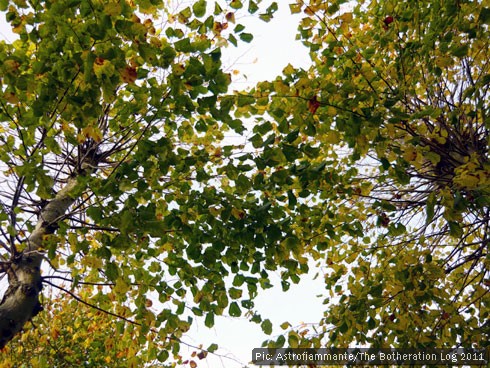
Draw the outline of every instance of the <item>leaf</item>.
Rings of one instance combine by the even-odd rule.
[[[233,12],[228,12],[225,16],[225,17],[228,22],[235,23],[236,19],[235,21],[235,13]]]
[[[231,302],[229,308],[229,315],[232,317],[239,317],[241,316],[241,312],[240,308],[236,302]]]
[[[118,268],[115,263],[111,262],[109,262],[106,264],[105,273],[109,280],[114,281],[119,277],[119,272]]]
[[[318,101],[316,96],[314,96],[309,100],[308,101],[308,109],[311,114],[315,114],[317,110],[320,106],[320,102]]]
[[[242,297],[242,290],[240,289],[234,288],[230,288],[229,293],[230,297],[233,299],[238,299]]]
[[[192,9],[195,16],[199,18],[204,16],[206,14],[206,10],[207,4],[206,0],[199,0],[193,4]]]
[[[293,331],[291,331],[288,335],[288,343],[289,347],[295,349],[299,347],[299,343],[300,339],[297,333]]]
[[[250,14],[253,14],[257,12],[259,8],[256,2],[257,1],[249,0],[249,4],[248,11]]]
[[[479,23],[484,23],[482,24],[490,25],[490,8],[484,7],[482,7],[480,12],[479,15],[479,20],[478,18]]]
[[[270,320],[269,319],[265,319],[261,324],[262,331],[267,335],[273,334],[272,333],[272,324]]]
[[[453,47],[451,50],[451,54],[454,56],[462,58],[463,57],[467,55],[469,50],[469,46],[467,45],[461,45],[459,46]]]
[[[252,183],[251,182],[245,175],[241,174],[237,177],[236,182],[236,188],[239,193],[245,193],[252,187]]]
[[[246,215],[244,211],[236,208],[233,208],[231,211],[232,216],[236,219],[239,220],[240,220],[244,219]]]
[[[427,224],[431,223],[434,217],[434,210],[436,202],[436,197],[434,192],[430,193],[427,199],[426,212],[426,222]]]
[[[239,9],[243,7],[243,5],[241,1],[239,0],[232,0],[229,5],[231,5],[229,6],[235,9]]]
[[[459,223],[451,221],[448,222],[449,228],[449,232],[452,237],[459,238],[463,236],[464,232]]]
[[[213,353],[218,349],[218,345],[216,344],[211,344],[206,350],[210,352],[211,353]]]
[[[205,326],[209,328],[213,327],[215,322],[214,321],[214,313],[210,312],[209,311],[206,315],[205,320]]]
[[[9,103],[14,105],[20,102],[20,101],[16,95],[15,93],[11,92],[5,92],[3,96],[3,99]]]
[[[290,9],[291,13],[292,14],[296,14],[301,12],[302,8],[301,4],[289,4]]]
[[[243,32],[244,33],[240,33],[239,36],[242,41],[249,43],[253,40],[253,35],[251,33],[247,33]]]

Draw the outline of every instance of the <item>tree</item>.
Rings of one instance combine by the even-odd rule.
[[[222,69],[220,46],[252,40],[234,14],[245,5],[250,13],[259,12],[258,2],[233,0],[208,9],[206,1],[199,0],[174,13],[157,1],[76,1],[0,2],[19,39],[10,44],[0,43],[2,147],[1,228],[2,236],[0,269],[8,278],[9,286],[0,304],[0,347],[4,346],[43,308],[39,301],[42,285],[53,284],[79,300],[119,317],[118,328],[130,323],[141,337],[155,332],[161,339],[159,362],[178,354],[181,339],[196,316],[203,317],[206,326],[213,326],[215,315],[247,316],[270,334],[273,327],[254,310],[253,300],[259,290],[271,287],[269,272],[280,271],[284,291],[306,271],[311,258],[317,261],[328,292],[325,317],[313,331],[291,329],[287,322],[282,325],[287,334],[267,342],[272,346],[348,346],[353,344],[406,347],[488,347],[489,335],[489,243],[490,163],[488,159],[488,51],[490,7],[487,1],[375,1],[344,5],[345,1],[298,0],[289,6],[293,13],[305,12],[298,35],[311,52],[312,66],[308,71],[287,66],[281,77],[259,83],[252,91],[228,93],[231,76]],[[224,141],[226,132],[247,133],[247,117],[254,117],[250,140],[239,147]],[[272,4],[259,17],[269,20],[278,5]],[[55,281],[71,282],[69,289]]]
[[[138,327],[133,325],[122,326],[117,324],[117,319],[100,310],[96,310],[91,306],[83,305],[77,300],[55,295],[44,303],[44,312],[35,317],[35,328],[27,329],[20,339],[14,339],[2,352],[0,359],[0,366],[8,368],[18,366],[17,363],[22,362],[30,367],[78,367],[87,366],[91,367],[118,366],[132,367],[153,366],[158,366],[157,356],[163,350],[155,333],[151,332],[141,337]],[[92,288],[85,290],[79,290],[79,294],[85,297],[92,293]]]
[[[222,142],[227,131],[244,132],[242,122],[231,114],[235,97],[226,95],[231,79],[221,63],[221,47],[250,41],[252,37],[234,18],[243,6],[249,13],[259,13],[259,1],[216,3],[209,9],[205,0],[199,0],[174,12],[158,0],[104,1],[69,0],[65,1],[0,1],[0,7],[19,38],[11,43],[0,41],[1,92],[0,97],[0,158],[2,165],[0,220],[1,241],[0,272],[7,277],[8,287],[0,303],[0,348],[4,347],[43,307],[38,299],[44,285],[55,286],[75,298],[120,318],[119,324],[129,323],[138,327],[139,337],[154,332],[160,337],[162,350],[157,359],[164,362],[171,352],[178,355],[181,338],[196,316],[204,318],[206,326],[213,326],[215,315],[226,314],[237,317],[246,311],[255,322],[270,324],[254,313],[253,299],[261,287],[269,287],[267,270],[285,267],[274,262],[275,248],[288,228],[279,214],[268,212],[268,206],[254,192],[249,173],[253,168],[250,154],[241,148]],[[277,6],[273,4],[259,15],[265,20],[270,19]],[[62,287],[58,282],[71,283],[69,287]]]
[[[280,78],[260,83],[251,91],[239,96],[237,113],[244,116],[262,114],[261,122],[254,127],[253,146],[263,151],[256,161],[262,168],[262,187],[274,200],[274,206],[289,209],[297,247],[316,259],[323,274],[327,291],[325,317],[314,330],[291,330],[285,322],[286,335],[268,342],[272,346],[328,346],[343,347],[360,344],[376,347],[487,347],[490,340],[489,312],[490,308],[490,230],[489,91],[490,76],[489,49],[490,8],[488,1],[359,1],[353,4],[340,1],[296,0],[290,6],[292,13],[305,13],[298,30],[299,37],[310,50],[313,65],[308,71],[287,66]]]

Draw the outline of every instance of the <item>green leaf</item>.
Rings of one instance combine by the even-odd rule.
[[[205,322],[204,322],[206,327],[210,328],[214,326],[215,321],[214,320],[214,313],[212,312],[208,312],[210,313],[207,313],[205,318]]]
[[[372,318],[370,317],[367,322],[367,325],[370,330],[374,329],[376,326],[376,321]]]
[[[432,220],[434,217],[434,211],[436,203],[436,197],[434,192],[431,192],[428,197],[427,199],[426,212],[426,224],[428,224],[433,221]]]
[[[349,329],[349,325],[345,322],[343,322],[338,329],[340,333],[345,334]]]
[[[383,289],[383,285],[379,284],[381,285],[376,285],[372,287],[371,288],[369,292],[369,293],[372,297],[377,298],[382,296]]]
[[[250,180],[245,175],[241,174],[237,177],[236,182],[236,187],[238,192],[241,193],[246,193],[252,186],[252,184]]]
[[[456,46],[451,49],[451,54],[454,56],[462,58],[463,57],[467,55],[469,50],[469,46],[466,44],[464,45],[460,45]]]
[[[186,7],[186,8],[179,12],[178,14],[178,18],[181,23],[186,23],[192,15],[192,11],[190,7]]]
[[[241,315],[241,310],[239,306],[236,302],[231,302],[229,308],[229,315],[233,317],[240,317]]]
[[[251,14],[252,14],[256,13],[259,9],[259,8],[256,2],[252,0],[249,0],[248,12]]]
[[[199,0],[193,4],[192,8],[193,12],[196,17],[202,17],[206,14],[206,10],[207,4],[206,0]]]
[[[286,338],[282,335],[280,335],[277,339],[273,345],[273,347],[278,348],[282,348],[284,345],[286,341]]]
[[[109,280],[114,281],[116,281],[119,276],[119,271],[117,265],[113,262],[109,262],[106,264],[105,273],[105,274]]]
[[[241,1],[239,0],[232,0],[229,5],[231,5],[229,6],[235,9],[239,9],[243,7],[243,5]]]
[[[241,32],[239,36],[242,41],[249,43],[253,40],[253,36],[252,34],[243,32],[242,34]]]
[[[237,24],[234,29],[234,31],[233,29],[234,33],[238,33],[242,32],[245,28],[246,27],[241,24]]]
[[[238,46],[238,41],[234,35],[232,34],[231,33],[228,37],[228,41],[236,47]]]
[[[164,362],[168,360],[169,356],[169,352],[165,350],[158,352],[157,359],[158,361],[163,363]]]
[[[242,297],[243,290],[235,288],[230,288],[229,293],[229,294],[232,299],[238,299]]]
[[[271,322],[268,318],[261,323],[262,332],[263,331],[266,335],[270,335],[272,333],[272,329],[273,327]]]
[[[490,25],[490,8],[484,7],[483,7],[480,12],[478,21],[481,23],[488,25]]]
[[[215,1],[214,13],[213,14],[217,16],[217,15],[221,15],[223,12],[223,10],[217,1]]]
[[[458,238],[462,237],[464,233],[462,228],[459,223],[453,221],[449,221],[448,223],[449,227],[449,234],[453,237]]]
[[[289,347],[295,349],[299,347],[300,338],[296,332],[293,331],[288,334],[288,343]]]

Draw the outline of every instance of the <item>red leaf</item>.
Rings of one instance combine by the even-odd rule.
[[[103,65],[105,60],[103,59],[105,58],[97,57],[95,60],[95,64],[98,65]]]
[[[386,30],[388,29],[389,24],[391,24],[394,20],[393,16],[388,16],[383,20],[384,24],[383,28]]]
[[[318,101],[316,96],[313,96],[308,102],[308,110],[309,110],[311,114],[315,114],[317,110],[320,106],[320,102]]]

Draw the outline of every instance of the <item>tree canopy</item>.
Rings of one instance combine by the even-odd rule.
[[[106,311],[105,317],[127,341],[137,340],[149,360],[168,361],[178,356],[181,339],[197,316],[211,328],[217,315],[246,316],[270,334],[273,326],[253,308],[257,292],[271,287],[270,272],[280,271],[283,291],[298,282],[313,259],[326,285],[325,316],[312,331],[292,329],[286,320],[282,327],[286,333],[265,343],[271,346],[309,347],[367,345],[375,347],[486,347],[489,341],[490,267],[490,166],[488,151],[490,3],[486,1],[348,1],[291,0],[290,12],[305,14],[298,28],[298,39],[310,50],[311,67],[305,70],[288,64],[280,77],[273,76],[247,91],[229,91],[232,78],[221,61],[222,48],[252,41],[254,33],[239,23],[240,14],[253,14],[268,22],[279,6],[258,1],[194,1],[175,10],[160,0],[100,1],[95,0],[31,1],[0,1],[0,7],[19,39],[0,42],[0,159],[2,172],[0,192],[0,272],[7,276],[8,287],[0,304],[0,349],[25,327],[41,344],[56,344],[56,324],[73,303],[59,303],[45,312],[39,298],[44,286],[54,286],[89,308],[80,308],[81,317],[69,322],[87,329],[91,326],[83,317]],[[91,341],[93,351],[99,351],[105,331]],[[240,145],[226,138],[228,133],[244,136]],[[36,331],[25,323],[41,319]],[[150,334],[159,342],[147,345]]]
[[[256,105],[243,105],[237,109],[243,115],[263,114],[251,140],[255,147],[264,149],[260,161],[268,172],[265,185],[278,206],[289,208],[299,248],[318,260],[325,277],[327,310],[316,331],[290,331],[288,341],[283,335],[271,345],[318,346],[325,344],[340,347],[362,344],[377,347],[486,347],[489,340],[490,283],[489,260],[490,171],[488,133],[490,67],[488,50],[490,15],[489,3],[485,1],[361,1],[342,7],[342,1],[313,1],[295,1],[290,7],[292,12],[306,14],[299,26],[299,38],[309,48],[313,66],[305,71],[286,66],[283,76],[257,85],[247,98],[256,99]]]
[[[135,325],[123,329],[116,324],[116,319],[105,312],[86,305],[77,300],[58,295],[45,295],[50,297],[43,303],[44,311],[35,318],[35,327],[26,331],[19,339],[15,339],[2,351],[1,366],[5,368],[16,367],[21,363],[26,367],[101,367],[120,366],[129,367],[158,366],[158,355],[163,350],[162,345],[155,332],[141,334],[141,330]],[[85,298],[91,294],[92,289],[77,290],[79,296]]]
[[[1,214],[1,272],[8,276],[9,286],[0,305],[0,348],[43,308],[37,299],[44,284],[56,284],[56,277],[71,280],[70,293],[77,295],[78,286],[100,284],[101,288],[85,294],[86,302],[122,317],[120,324],[132,321],[140,326],[142,334],[156,330],[166,345],[159,358],[165,361],[170,351],[178,352],[178,340],[189,328],[193,315],[202,316],[207,326],[214,325],[214,316],[226,313],[234,317],[253,309],[253,299],[260,287],[268,285],[266,268],[278,268],[271,256],[280,237],[281,219],[267,211],[267,204],[252,192],[250,154],[223,141],[227,131],[243,132],[242,122],[231,115],[234,98],[226,95],[232,77],[222,67],[220,46],[250,41],[252,37],[233,17],[245,5],[244,12],[259,13],[266,20],[275,10],[275,5],[260,9],[256,1],[216,4],[208,10],[206,1],[198,1],[174,13],[161,1],[52,1],[30,2],[1,2],[1,9],[19,37],[11,43],[2,40],[0,47],[2,85],[0,118],[2,131],[0,153],[2,163]],[[151,309],[147,304],[153,299],[158,308]],[[275,232],[263,232],[266,227],[275,227]],[[40,271],[43,260],[48,270]]]

